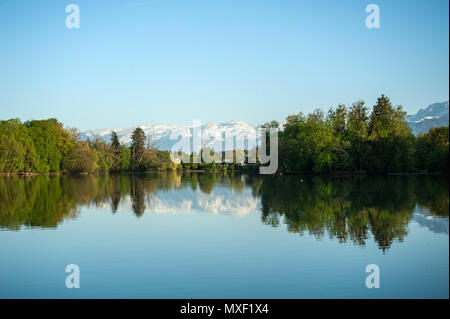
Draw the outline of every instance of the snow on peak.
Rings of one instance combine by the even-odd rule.
[[[419,110],[416,114],[408,116],[407,120],[412,129],[413,133],[417,135],[423,132],[425,133],[429,131],[429,129],[433,127],[448,126],[449,124],[449,101],[446,102],[430,104],[427,108]]]
[[[155,125],[142,125],[129,128],[104,129],[90,130],[80,133],[83,140],[101,138],[109,141],[112,131],[116,132],[119,138],[121,144],[130,145],[132,132],[138,127],[142,128],[144,132],[154,145],[161,150],[171,150],[172,146],[176,144],[182,138],[193,136],[193,129],[192,125],[179,126],[171,125],[153,124]],[[224,141],[225,137],[233,137],[237,146],[245,145],[243,148],[250,149],[256,146],[255,142],[258,132],[258,126],[254,126],[242,121],[230,121],[232,122],[218,124],[209,122],[201,126],[202,138],[203,147],[210,147]],[[171,139],[173,135],[178,136],[178,139]],[[224,149],[229,151],[230,144]]]

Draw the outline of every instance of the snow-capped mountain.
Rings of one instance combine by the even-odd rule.
[[[174,145],[184,138],[193,141],[193,136],[196,136],[196,141],[202,141],[202,145],[193,146],[196,151],[199,151],[200,147],[212,147],[218,143],[223,143],[224,150],[243,149],[241,148],[250,149],[255,147],[258,134],[258,126],[254,126],[242,121],[230,121],[232,122],[216,124],[211,122],[201,126],[195,127],[192,125],[181,126],[171,125],[145,125],[139,126],[144,132],[154,146],[161,150],[171,150]],[[132,132],[137,126],[129,128],[116,128],[108,129],[90,130],[80,133],[83,140],[100,138],[109,141],[112,131],[116,132],[119,138],[120,143],[126,145],[130,145]],[[233,143],[224,142],[225,136],[232,137]]]
[[[193,140],[202,141],[201,145],[193,146],[194,150],[198,151],[203,147],[215,148],[214,146],[222,143],[225,151],[236,149],[253,149],[258,143],[257,139],[259,126],[255,126],[242,121],[230,121],[232,122],[216,124],[211,122],[195,128],[191,125],[180,126],[172,125],[144,125],[138,126],[143,129],[146,135],[154,146],[161,150],[171,150],[174,145],[180,142],[180,140],[187,139],[193,144]],[[423,132],[427,133],[430,128],[449,125],[449,101],[445,102],[431,104],[427,108],[419,110],[417,114],[407,116],[407,120],[414,134],[417,135]],[[130,145],[132,133],[137,126],[127,128],[117,128],[90,130],[81,133],[82,140],[101,138],[109,142],[112,130],[117,133],[121,144]],[[224,142],[226,136],[231,138],[235,141],[231,143]]]
[[[449,126],[449,101],[446,102],[430,104],[427,108],[419,110],[415,115],[411,115],[406,118],[414,134],[417,135],[421,133],[421,132],[426,133],[428,132],[430,128],[444,126]]]

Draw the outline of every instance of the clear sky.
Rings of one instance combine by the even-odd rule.
[[[137,0],[70,0],[34,1],[0,0],[0,119],[18,117],[24,120],[56,117],[67,126],[83,129],[131,126],[145,124],[191,124],[194,119],[217,122],[240,120],[256,124],[272,120],[283,120],[288,114],[346,104],[362,98],[371,107],[381,93],[387,94],[395,105],[400,104],[411,114],[432,103],[446,101],[449,95],[449,0],[415,1],[411,0],[367,1],[355,0],[303,1],[272,0],[205,1]],[[371,3],[380,5],[380,29],[369,29],[365,27],[366,6]],[[71,2],[80,7],[80,29],[67,29],[65,8]]]

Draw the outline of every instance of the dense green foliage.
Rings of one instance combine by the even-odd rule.
[[[335,109],[330,109],[327,115],[319,109],[306,116],[301,113],[288,116],[282,128],[276,121],[265,124],[265,127],[279,127],[279,173],[300,173],[363,172],[374,173],[443,172],[448,174],[449,148],[449,127],[436,128],[416,138],[412,133],[405,119],[406,114],[401,106],[393,107],[389,99],[382,95],[374,106],[370,115],[363,101],[356,102],[348,108],[341,104]],[[142,128],[136,128],[132,135],[131,147],[121,145],[116,132],[112,133],[110,141],[99,139],[91,141],[81,141],[76,129],[67,130],[55,119],[29,121],[22,123],[18,118],[6,121],[0,121],[0,174],[57,173],[61,172],[82,173],[103,173],[124,171],[173,170],[177,169],[219,171],[238,170],[242,171],[257,170],[257,165],[241,165],[242,160],[246,162],[249,151],[236,150],[229,154],[234,159],[232,163],[216,161],[206,163],[199,160],[200,155],[195,153],[190,154],[191,163],[176,164],[171,160],[169,151],[161,151],[152,147]],[[214,156],[210,149],[203,149],[202,158],[207,151],[209,156]],[[228,157],[223,153],[222,158]]]
[[[421,134],[417,139],[416,155],[417,157],[417,167],[424,170],[433,171],[445,171],[448,175],[449,163],[449,127],[440,127],[438,128],[433,128],[426,134]]]
[[[96,139],[92,141],[82,141],[76,129],[65,130],[56,119],[22,122],[17,119],[12,119],[7,121],[0,121],[0,173],[7,174],[58,173],[62,172],[79,173],[103,173],[124,171],[176,169],[176,165],[170,160],[169,152],[156,150],[145,146],[145,135],[142,130],[138,128],[133,135],[134,139],[130,148],[120,144],[117,134],[113,131],[110,144],[102,139]]]
[[[33,172],[45,173],[62,171],[62,159],[68,156],[72,148],[75,147],[74,142],[67,130],[63,129],[62,124],[55,119],[35,121],[30,121],[22,123],[17,119],[13,119],[6,121],[0,121],[0,173]]]
[[[279,134],[279,155],[280,171],[286,173],[303,173],[307,172],[324,173],[340,171],[348,172],[395,173],[415,172],[419,170],[424,170],[430,172],[438,172],[447,171],[448,157],[448,126],[432,130],[427,134],[415,137],[406,121],[406,115],[401,106],[393,107],[390,101],[386,96],[382,95],[370,114],[362,101],[355,102],[350,108],[340,104],[336,109],[330,109],[326,117],[320,109],[306,116],[302,113],[288,116],[284,125]],[[272,127],[277,125],[272,122],[265,126]]]

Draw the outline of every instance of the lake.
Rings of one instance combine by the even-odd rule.
[[[0,177],[0,298],[449,298],[449,191],[447,179],[435,176],[346,177],[290,176],[269,176],[203,173],[151,173],[135,175]],[[80,289],[66,288],[66,267],[69,263],[78,265],[80,272]],[[379,266],[380,288],[366,288],[366,267],[369,263]]]

